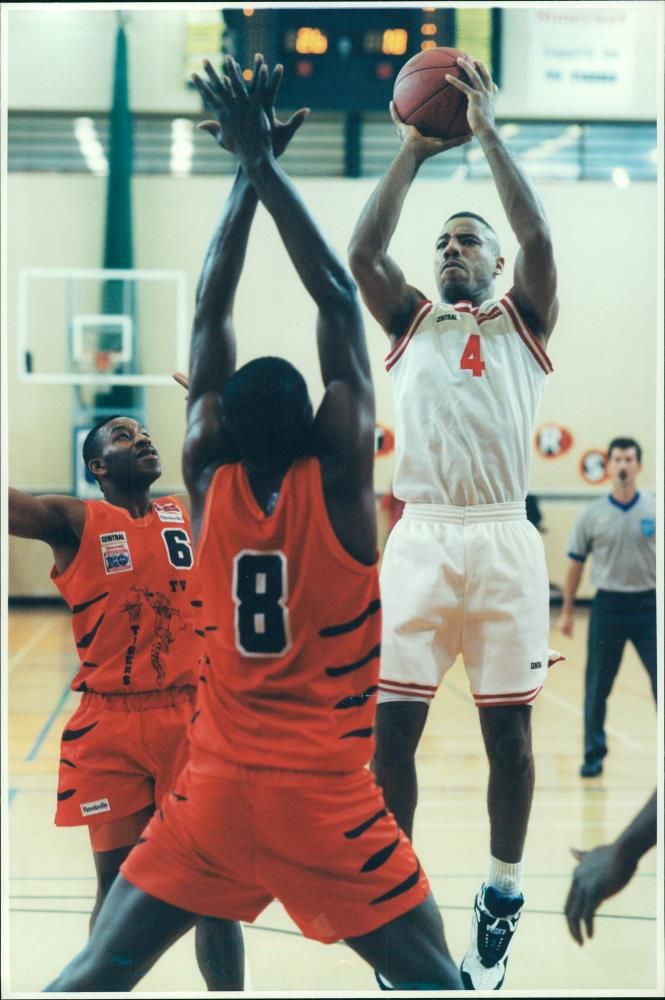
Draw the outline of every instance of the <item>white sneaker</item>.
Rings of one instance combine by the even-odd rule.
[[[499,990],[504,982],[509,950],[524,902],[523,894],[509,895],[491,886],[487,887],[483,884],[475,899],[470,946],[462,961],[460,970],[465,990],[491,991]]]

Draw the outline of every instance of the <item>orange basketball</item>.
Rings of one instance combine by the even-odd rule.
[[[446,73],[468,82],[468,78],[457,62],[457,58],[467,54],[451,47],[436,47],[424,51],[411,58],[401,69],[395,81],[392,98],[399,116],[406,124],[415,126],[423,135],[440,138],[453,138],[470,132],[466,115],[467,97],[446,80]]]

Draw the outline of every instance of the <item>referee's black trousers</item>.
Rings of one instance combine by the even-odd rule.
[[[656,590],[630,593],[599,590],[592,603],[589,624],[586,673],[585,678],[584,744],[585,762],[590,763],[601,760],[607,752],[605,729],[606,703],[619,668],[626,642],[631,640],[649,676],[654,697],[657,698],[657,644],[656,621]]]

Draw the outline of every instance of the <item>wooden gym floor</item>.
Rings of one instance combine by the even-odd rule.
[[[659,910],[662,889],[657,850],[646,855],[629,887],[601,907],[593,940],[580,949],[570,937],[561,913],[574,865],[569,846],[587,848],[614,838],[648,798],[657,777],[657,722],[646,674],[631,646],[626,653],[608,708],[609,754],[602,777],[584,781],[577,776],[581,758],[581,715],[587,612],[579,611],[575,637],[570,641],[553,629],[551,643],[568,657],[554,668],[533,710],[536,788],[525,858],[525,893],[527,906],[512,950],[504,993],[567,995],[663,995],[663,949]],[[86,829],[56,829],[53,824],[59,735],[78,698],[67,688],[75,666],[68,613],[56,607],[11,609],[8,622],[8,724],[5,728],[9,782],[3,799],[5,860],[3,890],[9,911],[3,934],[3,996],[37,994],[85,943],[95,881]],[[466,951],[474,895],[486,871],[488,832],[485,804],[486,765],[477,719],[460,662],[451,670],[433,705],[419,753],[420,802],[416,816],[415,845],[441,907],[449,946],[457,959]],[[325,946],[304,940],[276,902],[245,930],[249,990],[291,996],[319,991],[356,996],[376,990],[371,970],[344,945]],[[160,960],[134,991],[207,995],[195,963],[191,932]]]

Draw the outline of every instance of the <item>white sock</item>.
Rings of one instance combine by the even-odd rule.
[[[487,886],[492,886],[505,893],[512,895],[519,895],[522,887],[523,862],[513,863],[506,863],[490,855],[490,860],[486,882]]]

